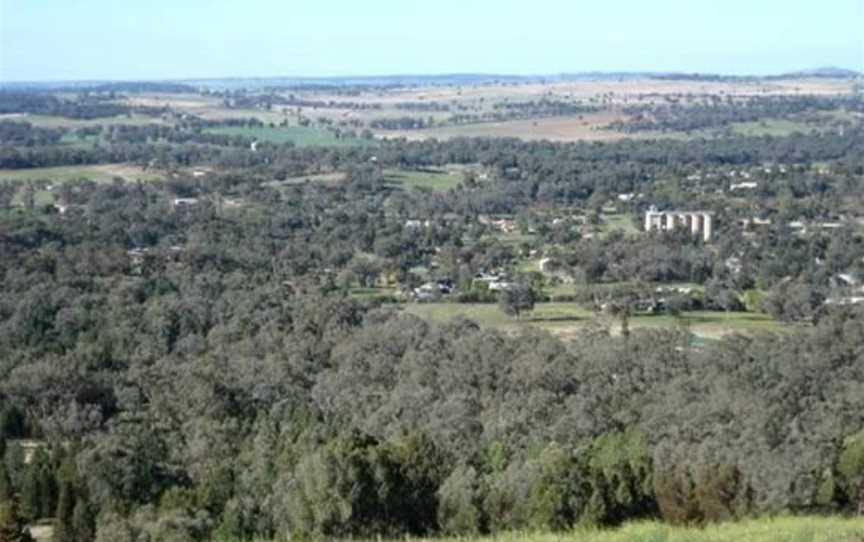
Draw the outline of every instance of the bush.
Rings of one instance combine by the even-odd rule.
[[[742,517],[749,511],[752,505],[752,491],[746,483],[739,469],[733,465],[711,465],[702,467],[694,471],[687,466],[677,471],[669,471],[656,474],[654,482],[655,494],[660,512],[665,521],[676,524],[687,524],[711,522],[720,522]]]
[[[482,508],[482,496],[480,479],[473,467],[463,465],[456,468],[444,481],[438,491],[438,524],[441,531],[448,535],[477,535],[485,530],[485,520]]]

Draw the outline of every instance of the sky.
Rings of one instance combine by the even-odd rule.
[[[133,80],[289,76],[337,76],[452,73],[545,74],[593,71],[670,71],[737,74],[770,74],[827,66],[864,70],[864,0],[429,0],[421,2],[408,0],[0,0],[0,81]]]

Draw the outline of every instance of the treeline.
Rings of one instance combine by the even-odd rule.
[[[30,147],[35,146],[45,146],[55,144],[63,137],[65,130],[56,128],[43,128],[35,127],[31,124],[26,122],[17,122],[5,120],[0,121],[0,139],[5,145],[26,146]]]
[[[518,114],[526,118],[533,117],[560,116],[574,116],[598,112],[600,108],[575,102],[545,98],[539,100],[521,101],[512,102],[508,101],[495,103],[492,107],[496,110],[508,111],[512,114]]]
[[[686,104],[641,105],[625,107],[624,112],[629,115],[629,119],[610,123],[609,128],[622,132],[631,133],[646,131],[689,131],[712,128],[722,128],[734,123],[752,122],[775,119],[785,119],[805,113],[822,113],[835,110],[864,111],[864,101],[856,97],[827,98],[811,96],[797,97],[730,97],[711,96],[702,103]]]
[[[37,92],[21,92],[0,90],[0,114],[21,113],[55,116],[77,119],[91,119],[115,117],[124,115],[129,116],[135,113],[153,116],[159,116],[168,112],[167,108],[137,106],[135,107],[114,101],[109,98],[96,95],[81,95],[74,100],[63,99],[49,93]]]

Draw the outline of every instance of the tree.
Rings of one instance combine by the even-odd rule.
[[[534,309],[535,301],[535,293],[529,286],[522,284],[516,284],[508,287],[501,291],[499,299],[499,306],[505,314],[519,318],[523,312],[528,312]]]
[[[473,467],[458,466],[441,485],[438,491],[438,523],[441,530],[445,533],[451,535],[476,535],[483,531],[484,525],[479,477]]]
[[[12,500],[0,501],[0,541],[5,542],[32,542],[32,538],[27,527],[24,519],[19,513],[17,501],[13,499]]]

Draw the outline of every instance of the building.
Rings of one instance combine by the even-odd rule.
[[[695,235],[701,235],[706,243],[712,239],[713,219],[711,212],[699,211],[694,212],[678,211],[658,211],[653,207],[645,214],[645,231],[671,231],[677,228],[682,228],[689,229]]]

